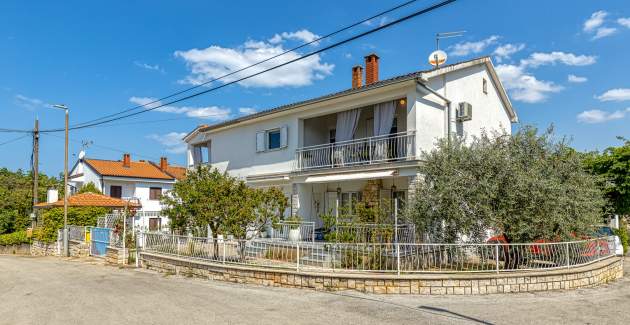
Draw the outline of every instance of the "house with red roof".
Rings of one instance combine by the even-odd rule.
[[[136,213],[133,226],[145,230],[155,231],[167,229],[168,219],[161,213],[162,209],[160,198],[172,189],[174,183],[185,176],[186,168],[169,164],[166,157],[161,157],[159,163],[145,160],[132,161],[130,154],[124,154],[121,160],[106,160],[85,157],[85,152],[80,152],[78,161],[74,165],[69,173],[69,184],[71,192],[76,192],[84,185],[91,182],[105,195],[112,198],[139,203],[140,208]]]

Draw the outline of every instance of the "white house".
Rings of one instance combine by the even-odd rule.
[[[271,109],[210,126],[200,125],[184,138],[188,145],[188,167],[207,164],[245,180],[251,186],[280,186],[291,200],[291,213],[322,226],[320,215],[336,209],[337,202],[352,209],[352,202],[360,199],[406,198],[411,191],[418,177],[417,167],[421,164],[422,152],[433,149],[437,140],[450,134],[469,137],[481,134],[482,130],[511,132],[511,124],[517,122],[517,116],[488,56],[440,67],[436,69],[415,72],[379,81],[379,57],[373,54],[365,57],[365,84],[363,84],[363,67],[355,66],[352,70],[352,88],[343,91]]]
[[[133,226],[152,231],[159,230],[168,227],[168,218],[161,214],[162,206],[159,200],[163,194],[172,189],[173,184],[184,176],[186,171],[184,167],[173,166],[168,164],[167,158],[162,157],[159,164],[144,160],[132,161],[130,154],[124,154],[123,159],[118,161],[86,158],[82,151],[78,160],[69,173],[69,184],[74,192],[92,181],[103,194],[112,197],[135,201],[141,203],[141,209],[137,211]]]

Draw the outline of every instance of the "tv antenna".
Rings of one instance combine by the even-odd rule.
[[[466,31],[455,31],[453,32],[444,32],[436,33],[436,49],[429,57],[429,63],[437,69],[440,65],[445,63],[447,59],[447,55],[445,51],[440,50],[440,40],[445,39],[463,36]]]

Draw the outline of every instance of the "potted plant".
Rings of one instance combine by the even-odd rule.
[[[301,241],[300,225],[301,219],[299,216],[292,216],[286,220],[289,226],[288,240],[293,242],[300,241]]]

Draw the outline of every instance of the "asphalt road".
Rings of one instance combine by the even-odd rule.
[[[600,288],[536,294],[511,294],[459,297],[397,296],[370,295],[350,292],[330,293],[296,289],[270,288],[167,276],[143,270],[120,269],[91,262],[53,258],[0,256],[0,324],[252,324],[507,324],[629,324],[628,311],[630,307],[630,276]],[[626,261],[626,270],[630,270],[630,262]]]

